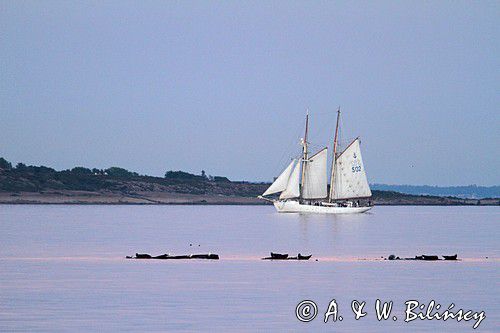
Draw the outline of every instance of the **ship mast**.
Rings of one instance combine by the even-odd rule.
[[[330,187],[329,198],[329,202],[332,202],[333,198],[334,189],[335,169],[336,156],[338,139],[339,120],[340,118],[340,106],[337,111],[337,117],[335,133],[333,145],[333,153],[331,171],[331,178]]]
[[[309,112],[308,110],[306,116],[305,129],[305,133],[302,144],[303,146],[302,166],[302,170],[301,185],[300,197],[302,197],[302,193],[304,188],[305,174],[305,167],[308,157],[307,140],[308,132],[308,128]]]

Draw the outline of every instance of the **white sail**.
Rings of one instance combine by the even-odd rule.
[[[278,177],[266,191],[262,194],[263,196],[272,194],[284,191],[287,187],[288,182],[293,169],[294,164],[296,161],[294,158],[289,165]]]
[[[290,176],[288,182],[286,189],[282,192],[279,198],[282,199],[286,199],[295,198],[300,196],[300,191],[299,187],[300,181],[300,169],[301,163],[297,163]]]
[[[325,148],[320,151],[314,155],[310,157],[308,161],[304,165],[305,168],[302,192],[302,197],[305,199],[314,199],[327,198],[327,148]]]
[[[357,138],[337,157],[335,165],[334,176],[334,184],[333,199],[345,199],[366,197],[370,197],[372,194],[368,184],[360,150],[360,140]]]

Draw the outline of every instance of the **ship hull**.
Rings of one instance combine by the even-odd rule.
[[[330,214],[350,214],[363,213],[371,209],[371,206],[359,207],[347,207],[325,206],[322,205],[318,206],[314,205],[302,204],[296,201],[274,201],[273,203],[276,209],[280,213],[307,213]]]

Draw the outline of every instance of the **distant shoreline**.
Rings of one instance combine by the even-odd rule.
[[[111,192],[69,191],[55,191],[51,192],[0,192],[0,204],[21,205],[245,205],[249,206],[264,205],[270,205],[270,203],[259,199],[255,197],[231,195],[230,196],[207,194],[192,194],[157,192],[144,192],[131,194]],[[409,196],[405,195],[397,196],[389,198],[374,197],[372,201],[376,206],[498,206],[500,203],[500,199],[463,199],[444,197]]]
[[[14,167],[6,160],[0,157],[0,204],[73,204],[86,205],[90,204],[101,205],[269,205],[271,204],[256,197],[264,193],[270,184],[239,181],[233,181],[221,176],[209,176],[203,170],[199,176],[181,171],[167,171],[164,177],[156,177],[143,175],[118,167],[103,169],[79,167],[60,171],[44,166],[28,166],[20,162]],[[500,206],[500,198],[473,199],[450,196],[407,194],[388,189],[380,190],[373,188],[370,202],[378,206],[390,205],[395,206],[485,206]]]

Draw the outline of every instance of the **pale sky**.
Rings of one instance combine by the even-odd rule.
[[[0,155],[14,163],[41,164],[61,169],[77,166],[99,167],[120,166],[141,173],[161,176],[170,169],[227,176],[233,180],[269,181],[285,167],[289,158],[299,153],[298,139],[302,134],[306,107],[311,112],[311,142],[318,148],[331,142],[337,106],[342,106],[342,138],[361,137],[364,162],[370,183],[450,185],[498,185],[500,164],[500,1],[327,1],[136,1],[81,1],[0,1]]]

